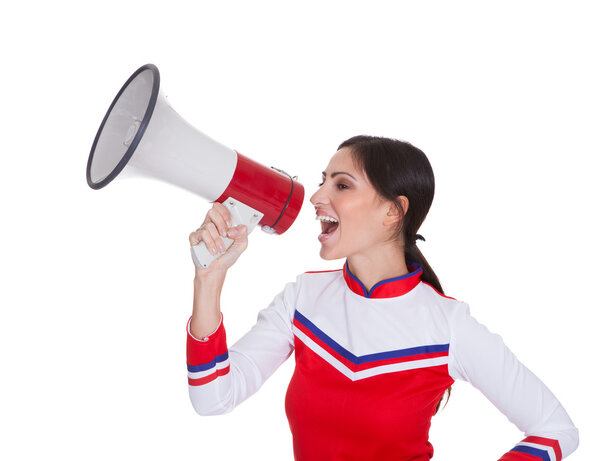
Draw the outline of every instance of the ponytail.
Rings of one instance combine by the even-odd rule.
[[[381,198],[395,203],[401,218],[392,238],[404,247],[405,259],[407,263],[414,262],[422,266],[421,280],[432,286],[443,296],[444,292],[437,276],[416,244],[416,239],[425,240],[422,236],[416,233],[427,215],[433,201],[435,186],[433,170],[426,155],[419,149],[407,142],[389,138],[359,135],[342,142],[338,148],[350,147],[355,165],[365,173]],[[408,210],[404,210],[399,199],[401,195],[408,199]],[[435,412],[439,410],[443,396],[438,403]],[[449,398],[451,390],[449,386],[447,393]]]

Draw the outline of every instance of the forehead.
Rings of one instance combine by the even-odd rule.
[[[358,179],[364,179],[364,174],[356,166],[350,149],[346,147],[337,151],[331,158],[327,167],[325,171],[329,174],[338,171],[342,171],[350,173],[353,176]]]

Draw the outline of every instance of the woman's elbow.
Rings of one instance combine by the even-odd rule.
[[[579,445],[579,433],[578,429],[574,426],[573,426],[568,435],[568,444],[567,453],[562,454],[566,457],[577,449]]]
[[[191,402],[194,409],[197,414],[201,416],[209,416],[220,415],[229,413],[233,410],[234,406],[232,405],[224,404],[220,402],[215,403],[213,402],[208,402],[198,399],[190,398]]]

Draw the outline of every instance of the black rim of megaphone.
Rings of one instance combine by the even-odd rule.
[[[99,189],[105,186],[109,183],[121,172],[132,156],[144,134],[148,124],[151,118],[157,101],[160,84],[160,75],[157,67],[153,64],[146,64],[138,69],[133,73],[122,87],[112,102],[101,123],[93,143],[88,160],[86,174],[88,185],[94,189]],[[124,91],[137,76],[137,75],[146,70],[151,70],[153,74],[153,84],[152,91],[146,112],[134,138],[120,161],[110,174],[100,181],[95,184],[91,179],[91,167],[97,143],[100,137],[106,122],[116,103],[119,99]]]

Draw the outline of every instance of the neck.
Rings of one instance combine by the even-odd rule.
[[[372,249],[367,253],[358,253],[348,256],[348,265],[350,270],[363,284],[369,291],[378,282],[389,278],[398,277],[409,273],[403,250],[404,249],[396,245],[386,245],[374,250]]]

